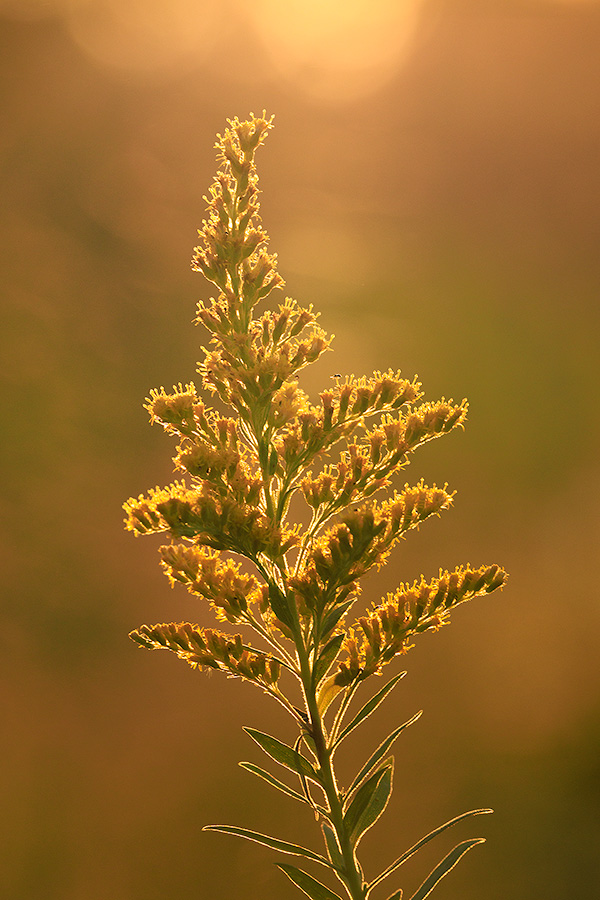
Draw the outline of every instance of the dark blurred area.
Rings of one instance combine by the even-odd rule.
[[[302,378],[313,397],[336,372],[362,374],[390,367],[420,376],[429,399],[470,397],[468,429],[422,448],[405,477],[413,484],[422,475],[457,490],[455,509],[421,528],[364,587],[365,605],[405,581],[466,562],[502,564],[512,575],[506,591],[458,610],[450,627],[420,639],[405,661],[409,676],[339,758],[344,779],[394,726],[422,707],[426,714],[397,743],[395,793],[384,819],[363,842],[367,876],[386,865],[426,832],[463,810],[491,805],[496,815],[461,824],[412,859],[399,881],[408,897],[454,842],[480,834],[488,837],[434,892],[438,900],[589,900],[600,895],[600,606],[596,571],[599,543],[600,3],[541,0],[220,0],[0,0],[2,231],[2,538],[0,895],[11,900],[223,900],[236,896],[271,900],[298,895],[273,864],[275,853],[234,838],[200,831],[204,823],[235,823],[316,847],[320,836],[310,815],[236,766],[241,758],[266,763],[241,729],[245,724],[293,738],[288,720],[251,686],[198,674],[168,654],[141,653],[126,637],[141,622],[215,620],[182,589],[171,591],[158,566],[157,539],[135,540],[122,530],[122,501],[172,479],[171,444],[141,409],[150,388],[193,380],[205,334],[191,324],[197,300],[211,289],[188,265],[215,168],[213,141],[228,116],[275,112],[277,124],[259,158],[263,218],[290,294],[322,311],[322,327],[337,335],[332,353]]]

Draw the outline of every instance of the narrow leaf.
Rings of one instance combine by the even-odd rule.
[[[324,857],[312,851],[294,844],[287,842],[243,828],[225,825],[208,825],[203,827],[202,831],[215,831],[227,834],[235,835],[266,846],[277,851],[294,855],[298,855],[320,863],[330,868],[333,868],[330,862]]]
[[[424,845],[450,827],[460,821],[471,816],[482,814],[491,814],[493,810],[485,808],[465,812],[440,826],[425,836],[404,853],[398,859],[371,882],[369,886],[370,890],[399,868],[405,862]]]
[[[258,776],[274,787],[286,794],[304,803],[308,803],[305,797],[274,777],[268,772],[260,767],[248,762],[239,762],[240,767]]]
[[[372,713],[395,686],[406,674],[405,671],[396,675],[365,704],[346,728],[342,731],[337,740],[335,746],[339,745],[345,737]]]
[[[478,838],[465,841],[457,845],[435,868],[425,880],[410,900],[425,900],[443,877],[457,864],[464,854],[476,845],[485,842],[485,838]]]
[[[269,584],[269,604],[278,619],[292,629],[294,623],[290,609],[285,596],[274,585]]]
[[[393,761],[375,773],[361,786],[344,815],[344,821],[351,840],[355,846],[362,836],[377,820],[383,812],[388,802],[392,789]]]
[[[342,643],[346,635],[342,632],[331,639],[323,648],[317,660],[314,671],[314,680],[316,685],[324,677],[338,654]]]
[[[420,718],[422,711],[420,711],[409,720],[394,730],[378,747],[365,764],[353,781],[347,792],[347,797],[351,794],[375,767],[391,747],[401,732],[410,725]]]
[[[303,733],[302,738],[305,743],[312,752],[317,756],[317,751],[315,742],[311,735],[307,733]]]
[[[325,639],[333,630],[348,608],[356,602],[356,596],[353,596],[352,598],[335,607],[329,612],[324,621],[322,627],[322,634]]]
[[[323,681],[317,693],[317,702],[320,715],[323,716],[330,705],[333,701],[344,688],[336,683],[336,675],[333,675]]]
[[[248,727],[243,728],[249,735],[270,756],[282,765],[295,772],[320,784],[319,778],[312,765],[302,754],[275,738],[269,735]]]
[[[343,871],[344,867],[344,862],[341,850],[337,838],[333,829],[329,823],[325,821],[322,821],[321,826],[328,852],[328,855],[332,863],[338,870]]]
[[[305,893],[312,900],[341,900],[341,898],[324,885],[305,872],[290,864],[277,864],[280,869],[287,875],[289,879]]]
[[[403,893],[402,889],[398,889],[400,890],[396,891],[391,895],[386,899],[388,900],[401,900]]]

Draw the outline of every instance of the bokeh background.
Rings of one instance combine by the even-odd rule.
[[[411,861],[400,881],[408,897],[453,842],[482,833],[488,837],[437,889],[438,900],[589,900],[600,895],[600,609],[598,604],[600,185],[600,3],[550,0],[0,0],[2,300],[1,483],[2,535],[0,895],[10,900],[219,900],[236,896],[277,900],[298,895],[273,864],[276,854],[234,838],[200,832],[206,822],[229,822],[317,845],[312,816],[236,766],[238,759],[264,760],[240,728],[248,724],[292,738],[287,720],[250,686],[198,674],[170,655],[138,652],[126,636],[139,623],[189,619],[213,625],[211,615],[182,590],[171,591],[158,566],[157,539],[136,540],[122,531],[122,501],[172,477],[171,444],[161,430],[149,428],[142,403],[150,388],[191,380],[205,335],[191,325],[196,301],[211,292],[188,264],[215,167],[213,143],[227,116],[275,112],[277,125],[259,156],[263,218],[290,294],[319,308],[336,349],[303,377],[313,396],[337,372],[367,373],[390,366],[421,377],[429,397],[470,397],[468,429],[423,448],[406,474],[413,483],[422,475],[458,490],[454,511],[422,527],[365,586],[365,604],[403,581],[461,563],[502,563],[512,575],[507,590],[457,611],[451,628],[421,638],[405,662],[410,674],[341,760],[343,777],[396,724],[423,707],[425,715],[397,744],[396,791],[385,817],[362,843],[368,875],[391,861],[425,832],[463,810],[492,805],[496,815],[461,824]]]

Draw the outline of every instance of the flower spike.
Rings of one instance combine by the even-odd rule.
[[[264,752],[299,782],[294,789],[251,762],[241,765],[293,799],[310,806],[319,823],[326,855],[236,825],[211,828],[261,843],[271,849],[320,862],[337,881],[339,894],[294,865],[279,866],[293,883],[314,900],[367,900],[371,890],[425,843],[473,810],[436,829],[368,884],[356,852],[361,838],[388,808],[395,762],[388,750],[418,714],[395,728],[367,759],[345,793],[338,785],[333,759],[338,745],[372,715],[405,673],[396,674],[370,696],[348,723],[350,703],[367,680],[413,646],[415,635],[444,626],[455,606],[503,587],[507,574],[498,566],[462,567],[400,586],[348,626],[351,610],[361,593],[364,576],[383,565],[401,542],[426,521],[451,507],[455,497],[446,485],[398,484],[398,477],[421,445],[465,426],[468,403],[425,400],[420,382],[390,368],[365,377],[334,375],[321,392],[311,398],[301,386],[301,372],[329,350],[332,340],[320,326],[317,312],[289,297],[265,305],[285,285],[260,216],[256,154],[273,126],[273,118],[263,115],[229,119],[216,144],[219,168],[206,198],[207,207],[191,266],[206,277],[214,294],[198,303],[196,322],[207,332],[198,371],[201,381],[152,390],[144,405],[150,416],[176,443],[173,460],[178,480],[125,502],[126,527],[136,535],[161,534],[160,561],[172,587],[181,585],[217,617],[241,630],[233,635],[186,621],[143,625],[131,632],[130,638],[143,649],[167,649],[198,671],[218,671],[258,686],[291,714],[298,732],[291,745],[254,729],[245,729]],[[424,898],[479,838],[460,843],[437,866],[412,898]],[[402,889],[396,889],[389,900],[400,900]]]

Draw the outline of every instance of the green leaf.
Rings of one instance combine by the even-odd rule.
[[[288,604],[286,598],[275,585],[269,583],[269,604],[278,619],[290,628],[293,628],[294,621]]]
[[[395,871],[424,845],[450,827],[463,819],[476,815],[483,814],[489,814],[494,811],[490,809],[484,808],[465,812],[450,820],[429,833],[415,844],[371,882],[369,886],[369,891],[378,884]]]
[[[362,836],[379,818],[387,805],[392,789],[393,760],[372,775],[357,791],[344,816],[344,821],[351,841],[355,846]]]
[[[312,900],[341,900],[341,898],[324,885],[305,872],[292,865],[286,864],[277,864],[280,869],[287,875],[289,879],[305,893]]]
[[[335,607],[329,612],[324,621],[322,627],[322,634],[325,638],[330,634],[349,607],[353,605],[356,601],[356,596],[353,596],[351,599],[346,601]]]
[[[347,796],[351,795],[353,792],[386,754],[402,731],[417,720],[422,714],[421,710],[409,720],[394,730],[379,746],[371,756],[355,778],[347,792]]]
[[[241,761],[239,766],[263,779],[274,787],[286,794],[304,803],[309,803],[305,797],[277,779],[264,769],[249,762]]]
[[[314,682],[316,686],[323,677],[324,677],[340,651],[341,645],[345,637],[345,633],[342,633],[332,638],[323,648],[318,658],[314,668]]]
[[[341,743],[343,739],[363,721],[375,710],[387,695],[406,674],[406,670],[396,675],[365,704],[351,722],[342,732],[337,739],[335,743],[336,748]]]
[[[323,716],[330,705],[344,688],[336,683],[336,677],[335,673],[324,681],[318,691],[316,697],[320,715]]]
[[[464,841],[456,846],[434,869],[419,888],[412,896],[409,900],[425,900],[443,877],[457,864],[464,854],[476,845],[485,842],[485,838],[477,838]]]
[[[248,727],[244,727],[244,730],[270,756],[282,765],[298,774],[311,779],[317,783],[320,783],[319,778],[312,765],[302,754],[275,738],[269,735]]]
[[[203,827],[202,831],[215,831],[227,834],[235,835],[266,846],[277,851],[294,855],[298,855],[320,863],[331,869],[332,865],[326,858],[312,851],[294,844],[287,842],[243,828],[225,825],[208,825]]]
[[[328,852],[328,855],[333,865],[340,871],[344,871],[344,860],[334,830],[328,822],[322,820],[321,827]]]
[[[317,751],[315,742],[311,735],[307,733],[303,733],[302,738],[311,751],[317,756]]]

